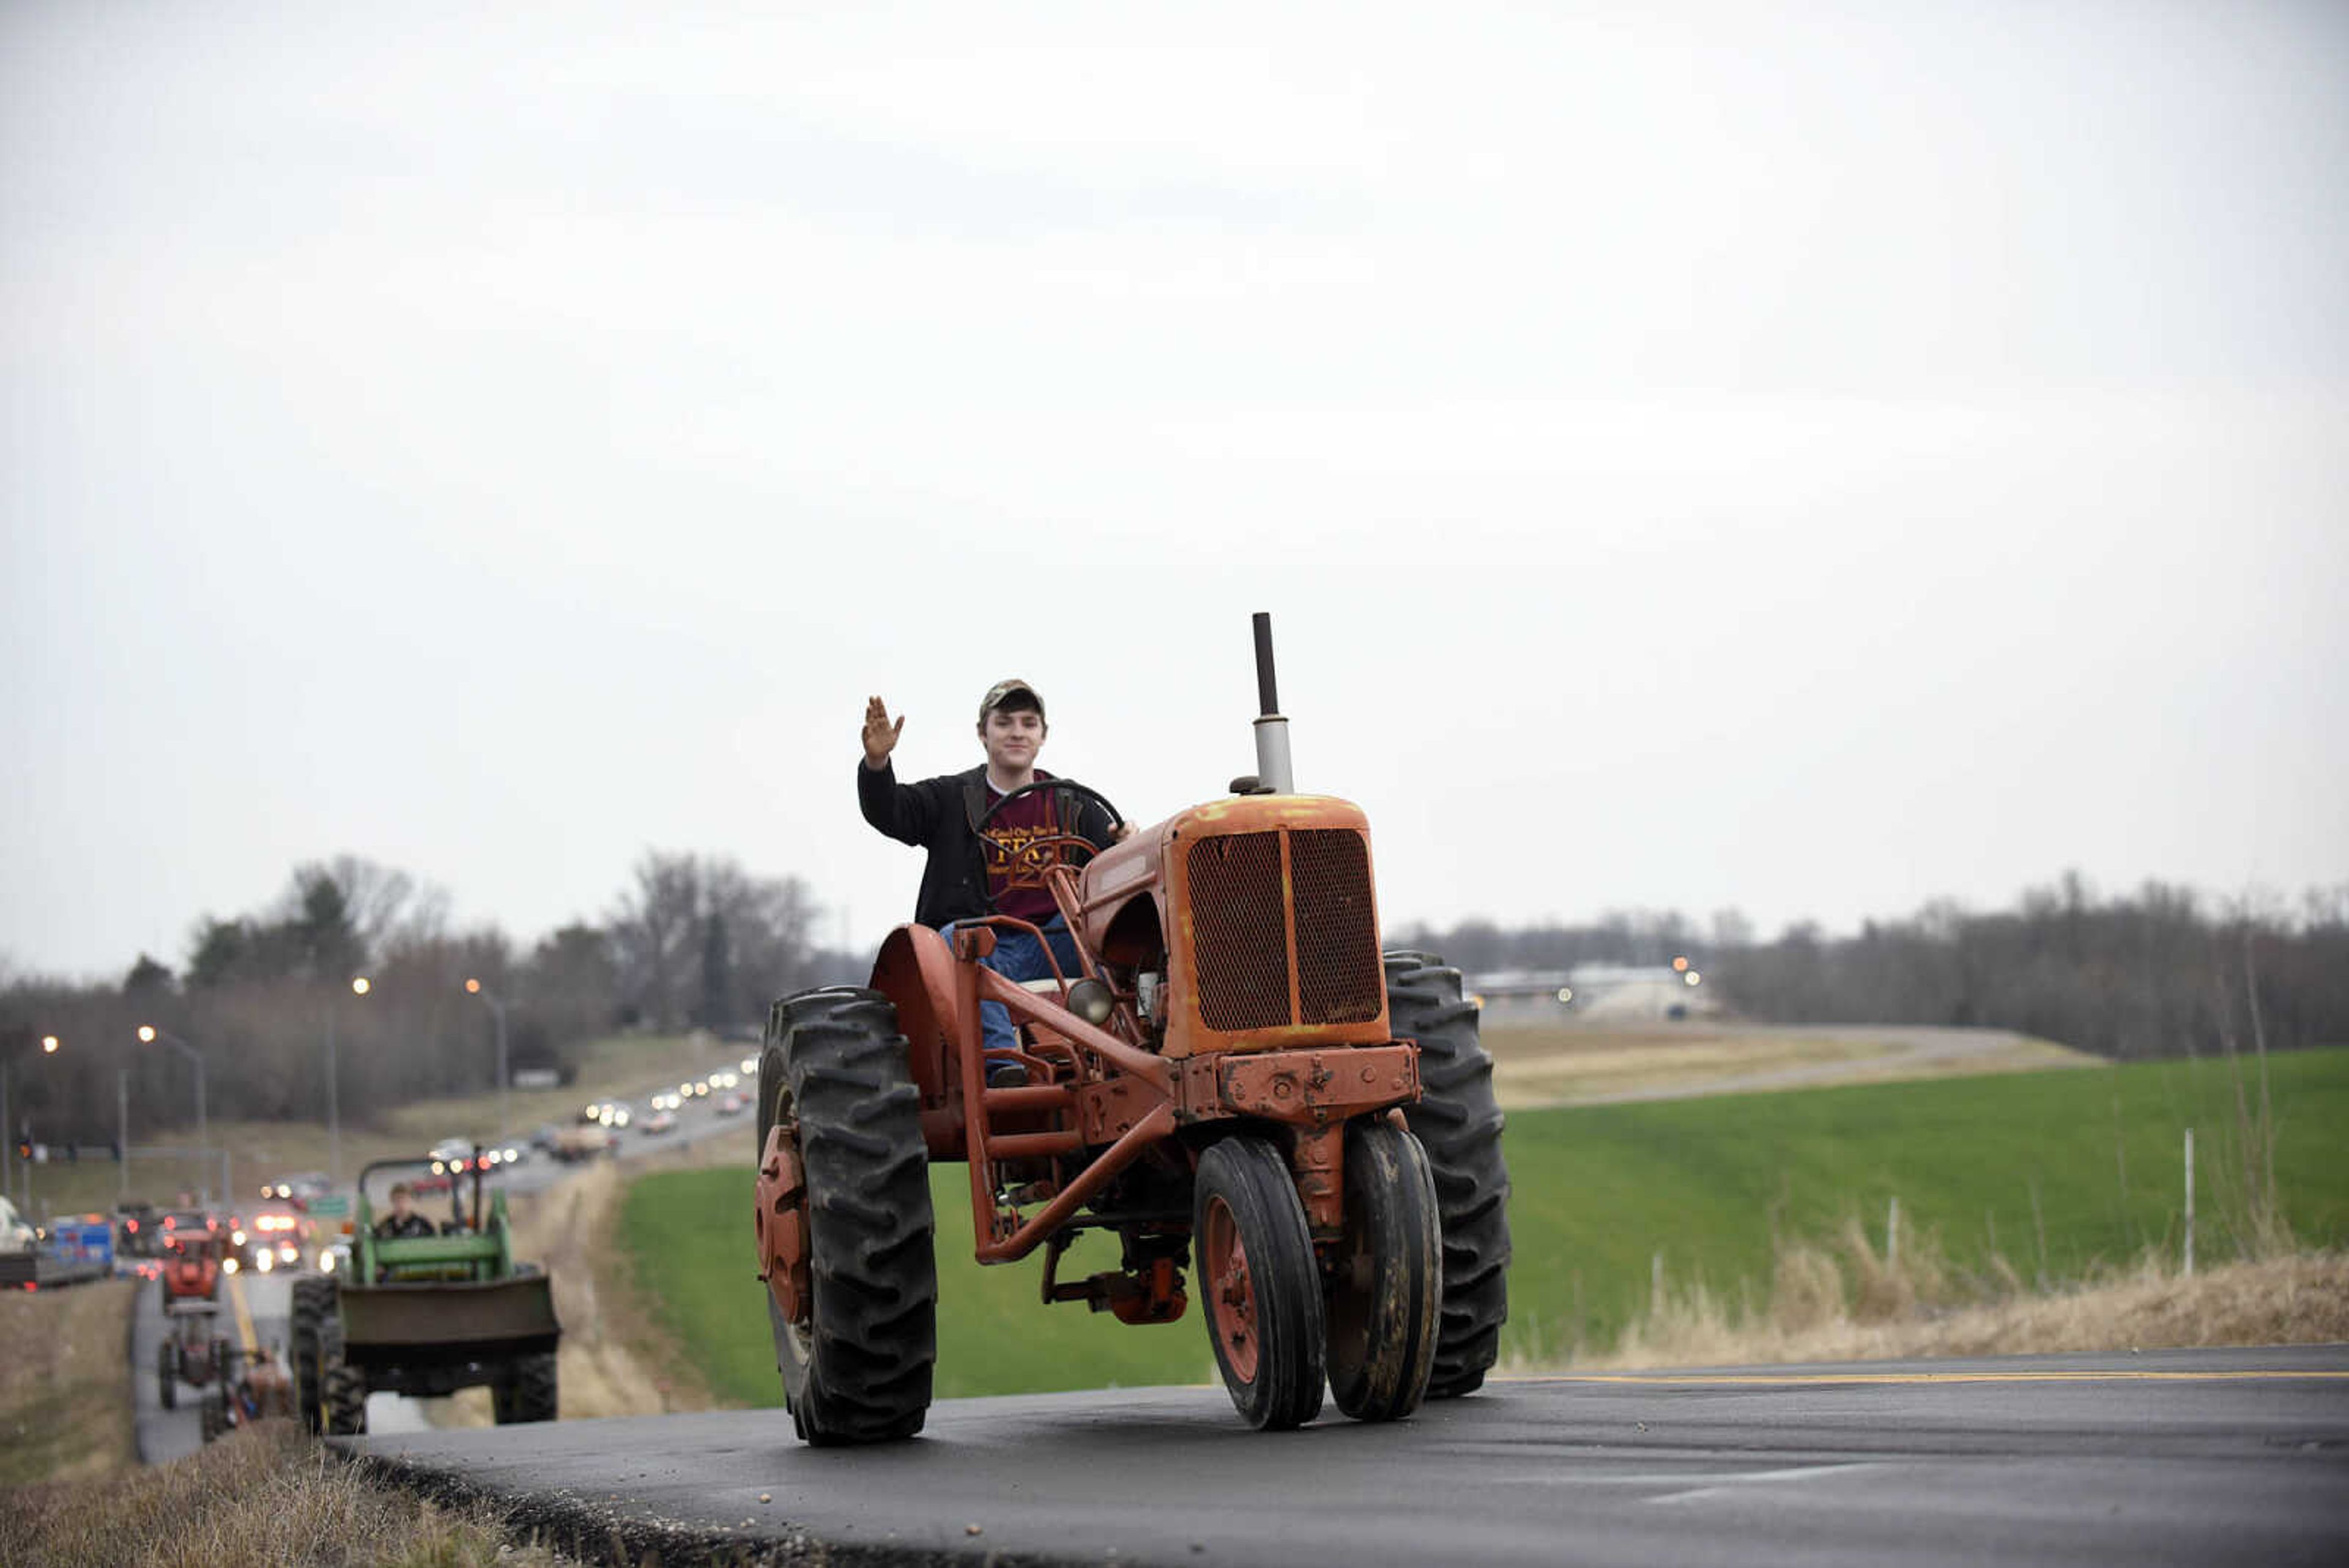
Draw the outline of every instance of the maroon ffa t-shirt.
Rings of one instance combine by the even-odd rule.
[[[1058,859],[1057,852],[1048,848],[1030,856],[1022,852],[1030,842],[1075,829],[1059,826],[1051,791],[1039,791],[1019,800],[997,815],[988,826],[980,846],[987,868],[988,892],[996,912],[1042,925],[1060,911],[1044,880],[1042,872]],[[988,784],[989,805],[1004,795]],[[1042,781],[1051,776],[1040,771],[1036,776]]]

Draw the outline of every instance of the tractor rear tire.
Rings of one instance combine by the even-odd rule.
[[[209,1445],[226,1431],[225,1407],[222,1392],[215,1389],[206,1393],[201,1405],[200,1426],[202,1441]]]
[[[556,1420],[558,1415],[556,1356],[550,1352],[526,1357],[515,1364],[492,1386],[494,1419],[500,1425]]]
[[[1385,1421],[1407,1417],[1420,1406],[1430,1379],[1440,1325],[1442,1243],[1437,1197],[1426,1155],[1415,1138],[1381,1119],[1357,1120],[1347,1128],[1343,1163],[1344,1232],[1332,1258],[1329,1289],[1328,1362],[1331,1394],[1340,1412],[1357,1420]]]
[[[1319,1412],[1326,1377],[1326,1324],[1321,1286],[1308,1220],[1288,1163],[1262,1137],[1240,1133],[1214,1145],[1201,1157],[1195,1183],[1194,1220],[1196,1277],[1217,1366],[1235,1407],[1250,1426],[1261,1431],[1299,1427]]]
[[[315,1436],[323,1431],[323,1379],[317,1354],[325,1323],[336,1314],[336,1286],[330,1278],[305,1274],[293,1282],[290,1318],[289,1348],[298,1414],[305,1430]]]
[[[788,1320],[771,1292],[768,1305],[786,1402],[799,1435],[813,1446],[841,1446],[902,1439],[921,1431],[932,1396],[936,1347],[936,1281],[934,1220],[918,1093],[910,1077],[909,1049],[887,997],[871,990],[836,987],[793,996],[777,1005],[761,1061],[757,1135],[761,1157],[773,1127],[793,1120],[804,1177],[810,1289],[803,1323]]]
[[[1441,1324],[1427,1397],[1464,1396],[1479,1387],[1497,1357],[1500,1328],[1507,1317],[1506,1270],[1512,1255],[1507,1205],[1510,1185],[1501,1145],[1504,1120],[1492,1088],[1492,1060],[1479,1042],[1478,1007],[1462,995],[1460,972],[1429,953],[1399,950],[1383,956],[1392,1034],[1418,1041],[1423,1097],[1404,1109],[1409,1128],[1425,1149],[1433,1176],[1441,1219],[1444,1259]]]
[[[177,1342],[167,1338],[159,1348],[160,1403],[165,1411],[176,1409],[178,1373]]]

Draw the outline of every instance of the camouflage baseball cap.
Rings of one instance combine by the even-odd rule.
[[[1040,694],[1024,680],[1010,678],[999,681],[989,688],[982,701],[978,718],[983,725],[988,715],[1015,693],[1024,693],[1033,701],[1040,718],[1044,717],[1044,703]]]

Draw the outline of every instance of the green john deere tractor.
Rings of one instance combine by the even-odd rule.
[[[452,1212],[433,1235],[378,1239],[366,1189],[370,1175],[430,1165],[424,1158],[371,1162],[360,1174],[348,1264],[330,1274],[302,1276],[294,1284],[290,1337],[296,1401],[308,1429],[338,1435],[365,1432],[367,1395],[377,1390],[431,1397],[485,1384],[499,1424],[554,1420],[557,1405],[556,1346],[560,1333],[547,1277],[533,1264],[515,1262],[504,1193],[492,1192],[484,1209],[481,1179],[486,1165],[478,1149],[452,1186]],[[466,1213],[465,1173],[471,1175],[471,1214]]]

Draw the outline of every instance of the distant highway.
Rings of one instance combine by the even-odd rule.
[[[560,1539],[680,1552],[750,1542],[818,1561],[824,1548],[865,1549],[856,1561],[983,1561],[996,1552],[1041,1562],[1368,1568],[1374,1564],[1804,1564],[1804,1568],[2000,1563],[2327,1563],[2349,1561],[2349,1346],[1610,1375],[1504,1381],[1391,1427],[1363,1427],[1329,1417],[1299,1432],[1266,1437],[1241,1427],[1220,1389],[1156,1389],[948,1401],[934,1407],[924,1438],[879,1449],[813,1450],[796,1441],[779,1409],[367,1437],[347,1446],[392,1460],[421,1489],[485,1492]]]

